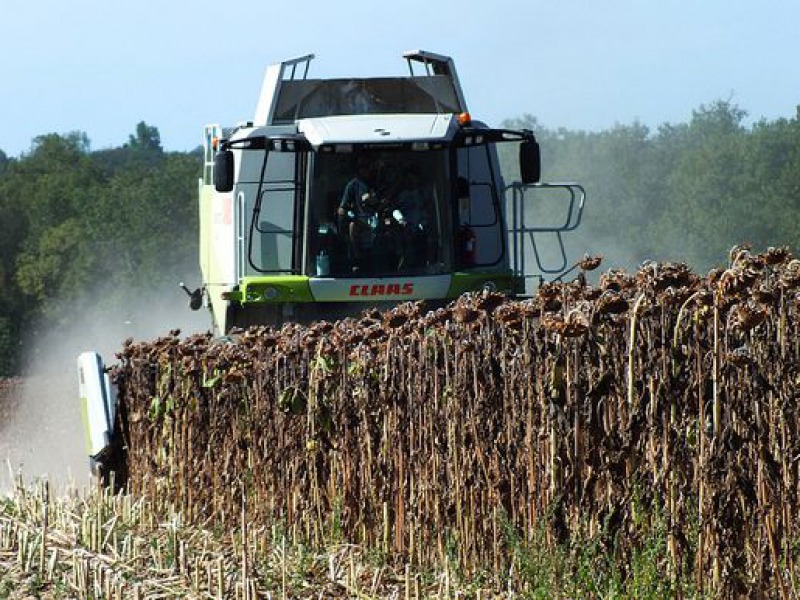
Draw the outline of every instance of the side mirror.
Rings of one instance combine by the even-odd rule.
[[[232,150],[222,150],[215,155],[214,160],[214,167],[213,180],[215,188],[217,192],[229,192],[233,189],[234,179],[234,159]]]
[[[541,163],[540,148],[538,143],[532,136],[520,143],[519,154],[519,164],[522,183],[526,184],[530,184],[539,182],[541,178]]]

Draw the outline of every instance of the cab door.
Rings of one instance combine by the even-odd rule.
[[[239,215],[237,236],[240,277],[270,274],[290,274],[299,272],[303,232],[301,221],[303,210],[305,178],[303,174],[305,152],[284,152],[270,151],[265,154],[261,152],[244,152],[240,182],[237,191],[238,215]]]
[[[458,240],[457,245],[458,265],[461,270],[495,270],[507,267],[507,260],[503,218],[497,183],[498,170],[492,145],[484,145],[457,149],[457,179],[456,188],[457,196]]]

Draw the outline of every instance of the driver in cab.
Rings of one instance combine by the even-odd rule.
[[[354,262],[354,267],[358,268],[365,247],[369,245],[371,230],[377,217],[376,209],[377,199],[375,188],[375,168],[371,161],[362,156],[358,159],[356,174],[345,186],[337,211],[340,223],[344,226],[339,231],[347,231],[349,259]]]

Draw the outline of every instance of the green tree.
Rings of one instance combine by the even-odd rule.
[[[88,139],[85,134],[73,133],[66,136],[51,134],[34,139],[33,151],[15,166],[8,191],[9,202],[20,209],[25,233],[16,259],[15,282],[36,308],[48,296],[65,292],[64,287],[76,286],[82,278],[74,278],[80,270],[79,250],[87,233],[80,226],[80,217],[93,202],[98,184],[97,174],[91,162]]]
[[[149,126],[143,121],[137,123],[135,135],[130,135],[126,147],[136,150],[162,151],[159,130],[154,126]]]
[[[24,299],[15,282],[14,276],[17,258],[24,239],[26,230],[23,209],[16,192],[19,186],[19,180],[14,174],[17,167],[17,162],[12,160],[5,163],[0,169],[0,376],[6,376],[15,373],[17,366],[18,343],[21,323],[24,316]]]
[[[744,240],[749,219],[742,214],[742,208],[749,203],[746,193],[748,183],[744,167],[748,137],[742,122],[747,113],[728,102],[719,101],[709,106],[703,106],[693,114],[684,143],[684,148],[669,177],[670,210],[666,214],[659,227],[660,237],[668,241],[675,251],[681,250],[684,260],[700,269],[705,269],[723,260],[731,246]]]
[[[137,129],[137,143],[110,151],[91,153],[80,136],[47,136],[38,140],[33,153],[22,162],[18,176],[25,194],[24,211],[27,233],[16,258],[14,280],[25,296],[31,308],[31,315],[38,314],[56,324],[70,317],[62,307],[100,309],[127,304],[140,292],[168,279],[172,283],[184,278],[185,268],[196,263],[197,247],[196,182],[201,169],[198,156],[179,153],[164,153],[157,144],[158,130],[141,123]]]
[[[797,118],[762,121],[748,129],[744,124],[746,112],[728,100],[720,100],[698,108],[688,123],[664,124],[653,131],[641,124],[619,125],[601,132],[549,130],[529,115],[505,122],[506,126],[534,129],[542,147],[543,175],[545,180],[576,180],[584,184],[589,194],[583,227],[570,238],[570,248],[606,254],[606,266],[636,267],[644,259],[685,261],[700,271],[724,261],[731,246],[745,241],[759,247],[797,243],[800,225],[795,217],[800,199],[800,123]]]

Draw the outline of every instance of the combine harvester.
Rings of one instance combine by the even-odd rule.
[[[586,194],[579,184],[540,184],[540,150],[532,132],[490,128],[471,119],[452,58],[423,51],[405,52],[410,76],[330,79],[307,79],[312,54],[268,67],[253,121],[229,130],[213,124],[204,129],[205,168],[200,185],[200,226],[202,287],[189,294],[192,308],[210,307],[216,332],[225,333],[234,327],[331,318],[358,312],[366,307],[408,300],[450,301],[462,293],[487,288],[513,295],[525,294],[527,278],[563,272],[567,265],[561,234],[579,226]],[[557,227],[526,224],[526,192],[547,190],[565,201],[565,218]],[[518,145],[520,181],[505,185],[500,169],[497,144]],[[556,268],[543,268],[533,234],[555,234],[562,261]],[[526,247],[533,250],[539,273],[526,274]]]
[[[492,128],[471,119],[452,58],[425,51],[405,52],[409,75],[388,77],[317,79],[307,77],[313,54],[267,67],[254,119],[229,130],[213,124],[204,128],[204,174],[199,183],[201,287],[193,291],[182,285],[194,310],[209,307],[215,332],[223,335],[235,328],[340,317],[413,299],[443,304],[466,292],[488,289],[514,296],[528,294],[531,280],[563,274],[568,264],[561,234],[575,229],[581,221],[586,193],[578,183],[540,183],[540,147],[531,131]],[[107,440],[110,391],[101,385],[86,387],[87,430],[95,460],[104,453],[102,440]],[[533,196],[563,208],[558,225],[529,224]],[[507,184],[501,173],[498,145],[517,150],[519,181]],[[555,265],[545,266],[535,235],[554,235]],[[102,361],[85,359],[81,376],[102,382]],[[526,264],[536,263],[536,273],[527,273]]]

